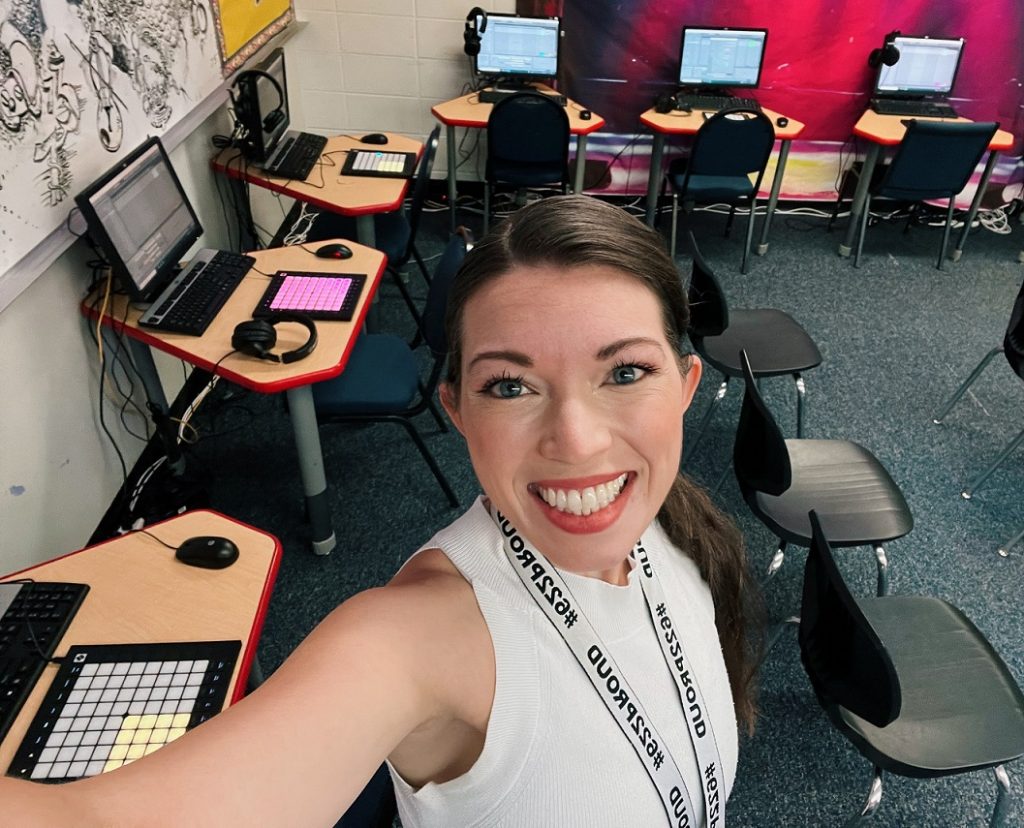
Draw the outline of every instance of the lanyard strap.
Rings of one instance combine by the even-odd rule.
[[[578,605],[560,574],[540,552],[532,549],[504,515],[492,507],[491,514],[502,534],[505,554],[529,593],[564,640],[641,761],[656,788],[671,825],[677,828],[696,828],[697,824],[689,792],[675,759],[610,653]],[[694,699],[686,719],[700,768],[708,828],[724,828],[721,799],[724,795],[721,765],[710,722],[703,718],[703,700],[675,632],[661,588],[641,541],[635,553],[647,579],[641,582],[649,612],[674,678],[681,700]],[[648,595],[648,580],[655,590]]]

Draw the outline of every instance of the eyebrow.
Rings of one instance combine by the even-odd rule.
[[[491,350],[482,352],[474,356],[467,368],[472,369],[477,363],[489,360],[497,360],[510,362],[521,367],[533,367],[533,360],[524,353],[513,350]],[[598,350],[595,355],[596,359],[600,361],[605,361],[624,349],[636,345],[644,345],[653,346],[661,349],[661,343],[654,339],[645,337],[630,337],[618,340],[607,345]]]

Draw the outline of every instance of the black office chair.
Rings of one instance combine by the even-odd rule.
[[[746,273],[756,214],[757,195],[775,140],[774,126],[769,118],[758,110],[737,109],[719,111],[706,120],[696,133],[689,157],[676,159],[670,164],[666,177],[672,196],[672,218],[670,249],[675,256],[679,200],[683,201],[684,212],[690,213],[697,202],[724,202],[731,205],[725,233],[729,234],[737,206],[744,203],[749,207],[749,215],[741,268],[741,273]]]
[[[387,269],[414,319],[420,324],[420,312],[401,273],[411,260],[415,261],[425,281],[429,284],[431,278],[425,263],[416,246],[416,239],[430,183],[430,178],[438,147],[441,126],[437,125],[428,136],[409,195],[408,208],[389,213],[374,213],[375,247],[387,255]],[[355,217],[322,211],[317,216],[306,238],[307,247],[318,240],[339,238],[354,239],[358,238]]]
[[[883,772],[918,778],[933,778],[993,767],[999,791],[989,825],[1004,826],[1010,804],[1009,780],[1003,765],[1024,755],[1024,696],[1006,666],[984,636],[955,606],[937,598],[917,596],[852,597],[832,557],[825,521],[811,511],[812,542],[805,568],[799,640],[802,662],[819,701],[834,726],[875,766],[870,792],[860,813],[845,825],[860,825],[876,811],[881,801]]]
[[[854,265],[859,267],[870,210],[873,198],[884,198],[907,202],[918,202],[931,199],[948,199],[946,219],[936,268],[942,270],[948,244],[955,206],[955,198],[965,187],[998,128],[998,122],[952,123],[911,119],[893,158],[878,184],[869,188],[861,216]]]
[[[1024,381],[1024,283],[1022,283],[1014,304],[1002,344],[989,351],[941,410],[933,419],[934,424],[941,424],[951,410],[996,355],[1002,352],[1013,372]],[[1024,440],[1024,429],[1011,440],[993,462],[962,490],[961,496],[969,500],[973,495],[1006,458],[1016,450]],[[1023,531],[997,550],[1004,558],[1011,548],[1024,537]]]
[[[906,535],[913,527],[912,515],[898,485],[872,453],[858,444],[847,440],[785,439],[758,391],[747,353],[740,354],[746,388],[734,447],[733,466],[743,496],[753,514],[779,538],[779,545],[767,570],[770,578],[781,568],[788,543],[809,548],[812,538],[808,512],[816,509],[834,546],[873,546],[877,565],[877,595],[888,592],[887,571],[888,562],[883,543]]]
[[[731,378],[742,378],[743,370],[738,356],[741,350],[751,354],[755,378],[791,375],[795,382],[797,393],[797,437],[803,437],[805,388],[802,372],[819,366],[823,358],[816,344],[802,327],[788,313],[772,308],[744,309],[730,309],[718,280],[701,255],[692,231],[687,230],[685,235],[693,263],[688,291],[690,321],[687,333],[694,349],[704,362],[722,373],[723,379],[705,414],[698,431],[692,440],[687,439],[686,459],[692,459],[714,414],[725,395]]]
[[[502,99],[494,106],[487,123],[487,154],[485,170],[484,205],[484,232],[489,229],[493,190],[496,184],[509,184],[518,190],[531,187],[558,186],[563,194],[568,190],[568,155],[570,128],[565,108],[547,96],[532,92],[521,92]]]
[[[444,315],[450,285],[467,252],[467,239],[457,233],[450,239],[434,272],[422,317],[422,330],[425,341],[433,356],[428,378],[421,380],[415,352],[402,338],[389,334],[363,334],[357,340],[342,373],[333,379],[314,384],[312,388],[318,422],[321,427],[333,423],[361,423],[392,422],[403,426],[427,463],[452,506],[459,506],[458,498],[416,428],[413,418],[429,409],[442,431],[447,432],[447,426],[433,399],[436,392],[447,352],[447,343],[444,330]]]

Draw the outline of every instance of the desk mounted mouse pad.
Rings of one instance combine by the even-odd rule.
[[[351,321],[367,278],[366,274],[347,274],[283,271],[278,271],[272,278],[270,284],[252,314],[255,319],[282,312],[300,312],[315,320],[330,320]]]

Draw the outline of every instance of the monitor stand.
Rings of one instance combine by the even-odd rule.
[[[496,91],[510,93],[529,91],[535,90],[533,84],[529,79],[515,78],[499,77],[494,79],[489,83]]]

